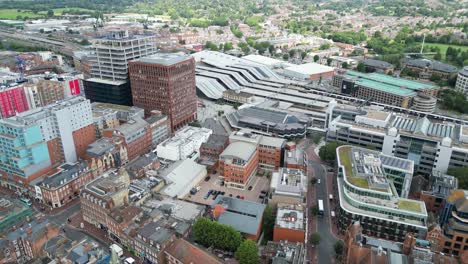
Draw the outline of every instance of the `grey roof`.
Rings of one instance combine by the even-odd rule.
[[[397,116],[391,121],[391,126],[396,127],[394,128],[405,130],[414,133],[416,133],[428,136],[443,137],[447,137],[452,138],[454,134],[455,126],[454,124],[446,123],[441,123],[431,122],[427,117],[423,117],[418,119],[409,117]]]
[[[463,69],[459,71],[459,74],[464,75],[462,76],[468,77],[468,66],[464,66],[466,67],[463,67]]]
[[[410,171],[412,171],[413,166],[413,162],[409,160],[399,158],[390,156],[382,155],[381,154],[380,158],[383,165]]]
[[[222,147],[227,143],[229,138],[227,135],[223,135],[211,134],[208,139],[207,142],[202,143],[201,147],[217,148]]]
[[[128,164],[126,168],[130,170],[137,170],[143,167],[145,167],[159,159],[158,158],[157,155],[152,152],[150,152],[146,154],[139,157],[133,161]]]
[[[223,224],[226,224],[231,226],[237,230],[243,233],[250,234],[257,234],[257,230],[260,224],[266,206],[263,204],[248,201],[229,197],[222,196],[218,196],[212,206],[220,205],[227,209],[223,212],[222,212],[217,221]]]
[[[45,178],[42,182],[42,185],[46,185],[52,187],[57,187],[62,185],[72,180],[75,174],[79,175],[79,174],[87,169],[88,169],[87,162],[83,161],[72,164],[63,164],[63,165],[59,167],[60,171],[59,172],[55,174]]]
[[[238,141],[232,143],[221,153],[220,157],[228,156],[232,157],[236,157],[245,161],[248,161],[255,152],[256,150],[256,146],[252,144],[245,142]]]
[[[173,233],[169,229],[160,226],[160,223],[156,222],[151,222],[143,227],[139,232],[139,234],[143,237],[149,238],[155,242],[161,243],[165,241],[171,237]]]
[[[272,146],[278,148],[282,148],[286,142],[286,140],[281,138],[265,136],[262,136],[260,140],[259,144],[268,146]]]
[[[440,71],[448,73],[455,73],[458,71],[457,67],[439,62],[440,61],[425,59],[410,59],[406,61],[407,65],[420,68],[429,68],[433,70]]]
[[[131,141],[134,140],[138,133],[148,125],[148,122],[143,119],[140,117],[135,117],[133,118],[127,122],[116,128],[115,127],[115,131],[117,131],[124,135],[127,141]]]
[[[89,145],[88,145],[86,153],[91,156],[97,157],[105,154],[112,150],[115,146],[109,139],[105,138],[101,138]]]
[[[366,59],[362,62],[367,66],[378,68],[392,68],[395,66],[387,62],[379,60],[371,59]]]
[[[141,58],[136,60],[136,61],[144,63],[155,64],[163,65],[165,66],[169,66],[184,61],[191,59],[191,56],[186,54],[180,53],[156,53],[156,54],[144,57]]]

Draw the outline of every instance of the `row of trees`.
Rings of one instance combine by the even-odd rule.
[[[446,89],[441,92],[440,97],[441,104],[444,109],[453,110],[464,114],[468,114],[468,102],[464,94],[460,92],[454,90],[448,89]]]
[[[240,264],[257,264],[259,260],[257,244],[251,240],[243,240],[242,235],[232,227],[213,221],[203,217],[196,221],[193,226],[193,234],[195,241],[206,247],[211,247],[232,252],[235,252],[235,256]]]

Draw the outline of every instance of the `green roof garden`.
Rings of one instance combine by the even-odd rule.
[[[419,202],[415,201],[406,200],[400,199],[398,202],[398,208],[402,210],[417,212],[421,212],[421,205]]]

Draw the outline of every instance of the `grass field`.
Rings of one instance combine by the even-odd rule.
[[[41,11],[35,14],[29,10],[20,10],[20,12],[19,13],[17,9],[0,9],[0,19],[4,19],[15,20],[19,16],[32,18],[36,18],[45,17],[45,16],[47,12],[45,11]],[[53,9],[54,13],[56,16],[60,16],[65,11],[70,10],[91,11],[93,11],[92,10],[80,8],[56,8],[58,9]]]
[[[430,43],[425,43],[424,50],[426,52],[428,52],[430,47],[437,47],[440,49],[443,61],[444,59],[445,61],[445,54],[448,47],[457,48],[457,49],[459,48],[463,51],[464,51],[468,50],[468,46],[464,46],[448,44]]]

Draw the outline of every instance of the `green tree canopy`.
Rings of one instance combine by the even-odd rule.
[[[206,247],[213,247],[224,250],[235,252],[241,243],[242,237],[240,233],[230,226],[224,225],[206,218],[201,218],[195,222],[193,226],[193,233],[195,240]]]
[[[468,167],[462,167],[460,168],[452,168],[448,170],[447,174],[451,175],[457,178],[458,180],[458,185],[459,189],[468,189]]]
[[[313,245],[318,245],[320,242],[321,238],[319,234],[317,233],[312,233],[309,238],[309,243],[311,243]]]
[[[339,240],[335,243],[334,248],[336,255],[342,255],[343,251],[344,244],[343,240]]]
[[[259,262],[258,250],[257,246],[254,241],[247,239],[241,243],[235,254],[236,259],[238,260],[240,264],[258,264]]]
[[[263,218],[262,227],[264,234],[264,239],[269,241],[273,239],[273,230],[275,223],[275,216],[274,216],[272,208],[269,206],[267,206],[264,211]]]
[[[319,152],[319,156],[322,160],[327,161],[331,161],[336,160],[336,150],[339,145],[340,147],[340,144],[339,143],[335,141],[330,141],[332,142],[328,142],[320,148]]]

